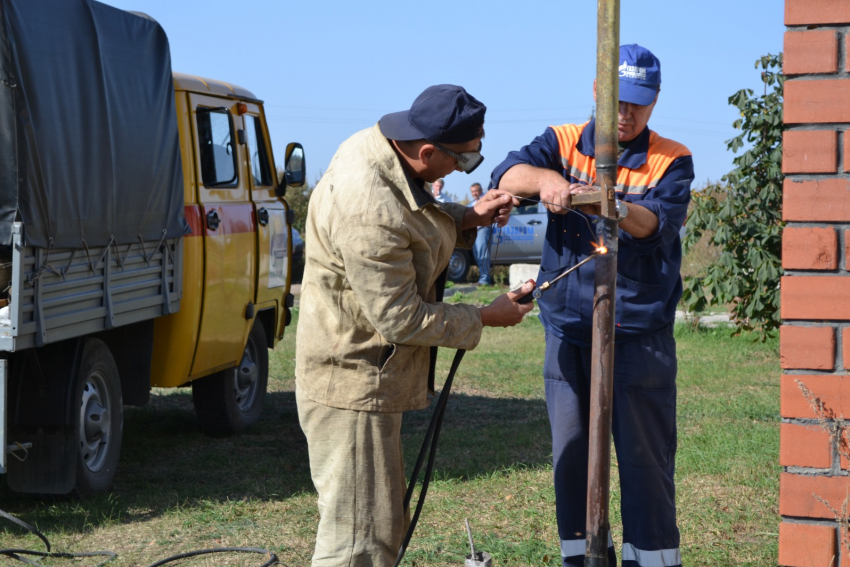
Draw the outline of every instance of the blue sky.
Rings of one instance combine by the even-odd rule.
[[[596,2],[591,0],[465,1],[396,2],[365,0],[353,2],[269,0],[105,0],[109,4],[123,9],[143,11],[159,21],[169,36],[174,70],[232,82],[248,89],[265,102],[276,159],[281,161],[286,142],[297,141],[304,144],[310,181],[318,180],[339,144],[356,131],[371,126],[385,113],[407,109],[423,88],[436,83],[459,83],[488,106],[483,153],[486,159],[474,174],[453,173],[446,180],[446,190],[462,199],[474,180],[486,185],[491,170],[511,151],[531,141],[549,125],[584,121],[591,114],[596,42]],[[734,155],[726,150],[724,141],[734,136],[735,109],[726,100],[740,88],[762,89],[754,63],[760,55],[782,51],[784,0],[727,0],[699,1],[621,0],[621,43],[641,43],[658,55],[662,65],[662,90],[649,126],[663,135],[686,144],[694,154],[697,187],[730,171]]]

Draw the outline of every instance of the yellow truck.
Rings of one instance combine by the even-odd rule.
[[[13,491],[36,493],[94,493],[108,489],[116,473],[122,444],[123,405],[146,405],[152,387],[190,386],[202,430],[213,435],[237,434],[260,418],[268,380],[268,355],[290,322],[291,213],[284,198],[286,187],[305,183],[304,149],[294,142],[286,147],[284,180],[279,182],[262,101],[245,89],[229,83],[171,72],[167,37],[151,17],[119,10],[92,0],[5,0],[0,6],[5,27],[0,33],[0,154],[7,157],[0,164],[0,289],[5,289],[0,311],[0,467]]]

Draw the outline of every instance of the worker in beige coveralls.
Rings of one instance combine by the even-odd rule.
[[[408,110],[386,115],[376,125],[353,135],[341,145],[311,197],[306,227],[306,257],[297,334],[296,395],[300,422],[308,441],[312,479],[317,490],[320,516],[313,567],[392,567],[410,519],[402,507],[406,488],[400,434],[403,411],[422,409],[428,406],[430,347],[473,349],[479,342],[483,326],[514,326],[533,306],[514,301],[531,290],[531,286],[501,296],[487,307],[441,303],[441,277],[456,246],[472,247],[479,226],[506,223],[512,206],[510,196],[498,190],[489,191],[474,207],[434,201],[428,184],[456,170],[469,173],[480,163],[485,106],[457,85],[439,85],[427,88]]]

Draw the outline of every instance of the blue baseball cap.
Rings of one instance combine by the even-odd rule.
[[[647,49],[635,44],[620,46],[619,85],[619,100],[643,106],[653,103],[661,84],[660,61]]]
[[[480,136],[486,110],[486,106],[469,94],[463,87],[445,84],[428,87],[416,98],[409,110],[387,114],[380,119],[379,126],[383,135],[389,139],[403,141],[426,139],[434,142],[451,144],[468,142]]]

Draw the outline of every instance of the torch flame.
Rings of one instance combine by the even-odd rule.
[[[600,254],[606,254],[608,250],[607,247],[603,246],[600,246],[596,248],[596,252]]]

